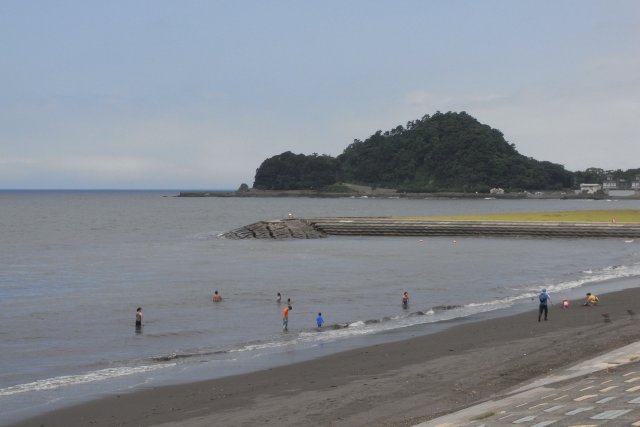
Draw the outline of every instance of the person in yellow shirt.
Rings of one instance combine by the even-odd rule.
[[[587,293],[586,295],[587,297],[585,303],[582,305],[587,306],[596,306],[599,300],[597,296],[590,293]]]

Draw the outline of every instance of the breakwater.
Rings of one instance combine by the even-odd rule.
[[[237,228],[221,235],[220,237],[237,240],[250,238],[265,239],[308,239],[326,237],[327,234],[321,230],[314,227],[313,224],[306,220],[290,219],[280,220],[261,221]]]
[[[366,236],[448,236],[523,237],[574,238],[640,238],[640,223],[597,223],[575,222],[517,222],[495,221],[444,221],[379,217],[336,217],[332,218],[290,219],[262,221],[224,233],[220,237],[232,239],[258,238],[263,239],[317,238],[335,235]]]

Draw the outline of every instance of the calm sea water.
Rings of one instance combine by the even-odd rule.
[[[218,238],[218,234],[259,220],[283,218],[291,211],[299,217],[470,214],[477,213],[593,209],[640,209],[640,201],[323,199],[287,198],[176,198],[174,192],[0,191],[0,424],[106,393],[116,393],[141,387],[222,376],[300,360],[353,347],[435,331],[451,319],[470,319],[537,307],[531,299],[543,286],[550,290],[553,299],[581,299],[586,290],[597,292],[635,285],[640,274],[640,243],[614,239],[508,239],[452,238],[334,237],[316,240],[272,241],[230,241]],[[281,306],[274,301],[278,291],[293,302],[288,334],[281,331]],[[140,334],[134,330],[135,307],[143,307],[144,327]],[[409,310],[403,310],[399,300],[404,289],[412,295]],[[327,327],[317,332],[314,319],[322,311]],[[212,291],[218,290],[225,300],[218,305],[211,302]]]

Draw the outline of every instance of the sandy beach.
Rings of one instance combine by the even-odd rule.
[[[523,382],[640,339],[639,317],[635,314],[640,312],[640,288],[600,295],[600,306],[583,308],[580,301],[572,301],[571,309],[560,309],[560,300],[550,307],[549,321],[537,322],[537,303],[532,301],[532,310],[526,313],[458,325],[441,332],[398,342],[367,347],[304,362],[243,375],[181,385],[161,387],[108,397],[49,413],[15,424],[15,426],[191,426],[226,426],[257,425],[298,426],[302,425],[333,426],[400,426],[412,425],[490,398]]]

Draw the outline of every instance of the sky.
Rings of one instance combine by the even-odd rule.
[[[237,189],[243,182],[252,187],[256,170],[265,159],[284,152],[338,156],[355,139],[364,140],[379,130],[385,131],[439,111],[464,111],[500,132],[523,155],[564,165],[568,170],[640,168],[640,0],[184,0],[1,0],[0,5],[0,189]]]

